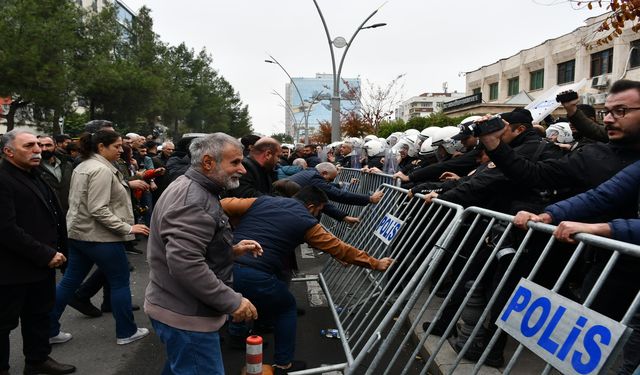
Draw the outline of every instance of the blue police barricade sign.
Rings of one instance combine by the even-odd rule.
[[[625,332],[627,328],[622,324],[525,279],[521,280],[495,323],[498,326],[552,366],[564,374],[599,374],[611,354],[618,349],[617,345],[622,345],[626,338]]]
[[[381,220],[375,230],[374,235],[381,239],[387,246],[390,243],[399,231],[401,227],[404,222],[390,214],[386,214]]]

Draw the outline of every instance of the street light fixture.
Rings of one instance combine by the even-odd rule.
[[[299,138],[299,133],[300,123],[299,125],[295,116],[295,112],[291,106],[285,98],[279,93],[275,90],[273,90],[271,94],[276,95],[282,99],[286,108],[289,112],[292,118],[294,129],[294,138],[296,143]]]
[[[271,64],[275,64],[279,66],[287,76],[289,78],[290,82],[294,87],[299,97],[300,101],[300,105],[304,108],[305,104],[304,105],[304,100],[298,87],[293,80],[291,76],[288,72],[273,56],[269,55],[270,59],[265,59],[264,62]],[[309,144],[309,139],[308,118],[309,112],[303,110],[304,123],[305,127],[305,144]],[[297,138],[299,134],[296,134]],[[296,138],[296,142],[299,140]],[[295,120],[295,116],[294,117]]]
[[[340,122],[340,79],[343,65],[346,55],[356,36],[360,30],[378,28],[386,25],[386,23],[378,23],[367,26],[365,25],[379,10],[382,6],[371,13],[360,25],[355,31],[347,43],[344,37],[338,37],[332,40],[325,19],[319,6],[317,0],[313,0],[314,3],[322,22],[329,46],[332,63],[333,79],[333,93],[331,99],[331,105],[332,115],[331,124],[332,128],[331,133],[331,141],[336,142],[341,139]],[[346,47],[341,57],[338,68],[336,66],[334,47],[338,48],[342,48]]]

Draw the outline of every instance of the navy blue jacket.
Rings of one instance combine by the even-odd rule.
[[[235,259],[235,263],[273,274],[282,280],[287,280],[290,276],[291,265],[288,263],[297,246],[305,242],[304,238],[306,231],[318,224],[317,219],[311,215],[302,202],[292,198],[260,196],[251,206],[235,229],[233,243],[237,243],[244,239],[251,239],[260,243],[263,249],[263,256],[255,258],[250,253]]]
[[[289,180],[298,184],[302,188],[306,186],[316,186],[325,192],[330,200],[335,202],[362,206],[367,205],[370,201],[370,197],[366,195],[354,193],[339,188],[335,185],[325,180],[316,169],[308,169],[289,177]],[[327,204],[322,212],[337,220],[342,220],[348,213],[343,212],[331,204]]]
[[[640,221],[639,217],[640,169],[640,160],[628,166],[608,180],[597,187],[586,192],[546,207],[545,211],[552,216],[554,223],[567,220],[592,222],[594,217],[600,217],[604,215],[611,217],[620,217],[620,213],[626,212],[630,205],[638,209],[634,218],[617,218],[609,222],[614,239],[631,243],[640,244]]]

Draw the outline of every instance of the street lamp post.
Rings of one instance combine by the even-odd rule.
[[[355,31],[348,42],[342,37],[338,37],[332,40],[325,19],[319,6],[317,0],[313,0],[323,25],[329,46],[332,63],[333,79],[333,93],[331,99],[332,118],[331,123],[332,128],[331,133],[331,138],[332,142],[340,141],[341,137],[340,124],[340,80],[344,61],[347,53],[354,39],[360,30],[375,28],[385,26],[387,23],[378,23],[365,27],[364,25],[379,11],[380,7],[371,13],[360,25]],[[347,47],[341,57],[338,68],[336,69],[334,46],[337,48]]]
[[[291,76],[287,71],[273,56],[269,55],[270,60],[264,60],[266,63],[275,64],[279,66],[288,77],[290,79],[290,83],[294,86],[300,100],[300,105],[304,107],[304,100],[298,87],[293,80]],[[305,144],[309,144],[309,140],[308,117],[308,112],[303,109],[303,113],[305,130]],[[292,115],[295,120],[295,117],[292,113]],[[298,138],[297,137],[295,141],[297,142]],[[299,135],[296,133],[296,137]]]
[[[292,118],[294,129],[294,139],[296,143],[298,138],[299,140],[299,128],[300,126],[297,121],[294,110],[285,98],[275,90],[273,90],[271,94],[276,95],[282,99],[284,103],[286,108],[289,112]]]

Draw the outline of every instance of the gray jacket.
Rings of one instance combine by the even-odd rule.
[[[151,318],[178,329],[201,332],[215,332],[224,324],[227,314],[231,313],[239,307],[242,296],[231,289],[233,260],[232,253],[232,233],[228,218],[220,205],[218,194],[222,192],[222,188],[194,169],[189,169],[165,190],[154,208],[147,250],[150,275],[145,297],[145,311]]]

